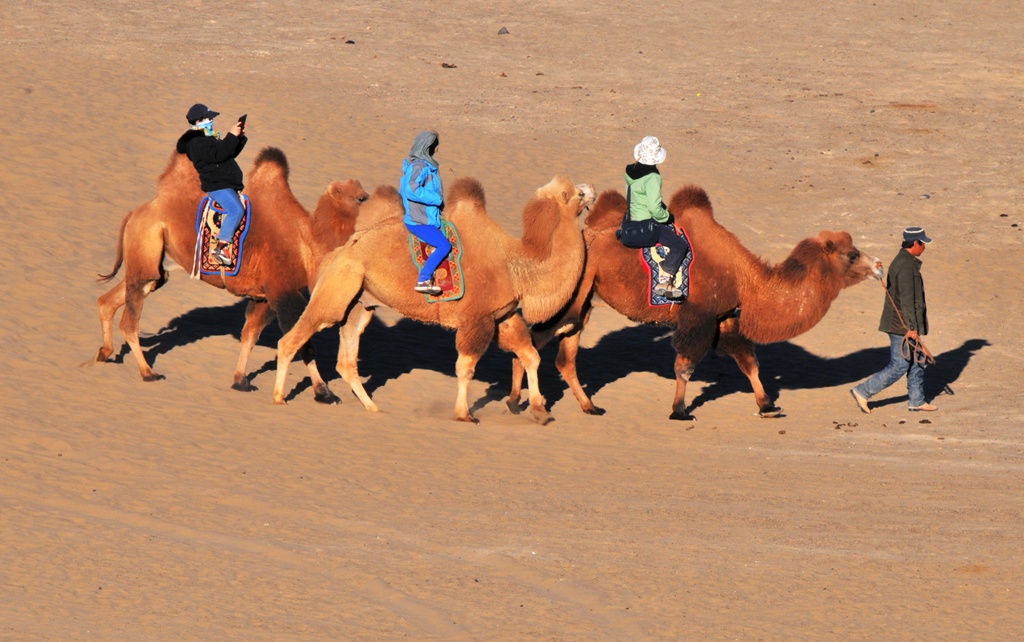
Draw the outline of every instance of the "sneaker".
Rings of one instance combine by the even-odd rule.
[[[658,281],[653,290],[653,294],[657,296],[667,297],[670,290],[674,290],[673,286],[672,286],[670,277],[663,275],[658,278]]]
[[[909,410],[914,412],[919,411],[925,411],[929,412],[938,410],[937,406],[928,403],[924,403],[923,405],[916,407],[910,407]]]
[[[431,280],[427,280],[425,281],[419,281],[414,288],[414,291],[435,296],[442,294],[443,291]]]
[[[221,244],[219,242],[212,254],[213,258],[217,260],[222,266],[229,266],[233,265],[233,261],[227,251],[229,244]]]
[[[670,285],[663,296],[668,299],[678,300],[683,298],[683,293],[680,289]]]
[[[868,405],[868,400],[856,391],[856,389],[850,389],[850,393],[853,398],[862,412],[870,415],[871,411]]]

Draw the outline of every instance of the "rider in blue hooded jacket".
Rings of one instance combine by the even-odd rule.
[[[439,143],[438,133],[429,129],[417,135],[410,152],[403,164],[403,174],[399,190],[405,209],[404,223],[411,233],[435,249],[428,257],[419,274],[415,291],[438,296],[443,291],[435,284],[433,273],[451,251],[451,245],[441,228],[441,212],[443,208],[443,185],[439,174],[437,161],[433,157]]]

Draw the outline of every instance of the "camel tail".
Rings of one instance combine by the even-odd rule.
[[[260,170],[261,165],[268,164],[276,165],[281,171],[285,180],[288,180],[290,169],[287,159],[283,151],[275,147],[269,146],[262,149],[257,156],[254,162],[254,171]]]
[[[711,212],[712,206],[710,199],[704,189],[695,185],[686,185],[674,194],[669,207],[670,211],[677,215],[681,214],[684,210],[692,208],[702,209]]]
[[[123,263],[124,254],[123,249],[125,228],[133,212],[129,212],[122,221],[119,232],[116,253],[116,260],[112,271],[107,274],[98,274],[98,281],[105,282],[111,280],[119,271]]]
[[[621,223],[627,207],[626,198],[616,190],[607,190],[599,196],[585,220],[586,227],[593,229],[600,229],[618,227]]]

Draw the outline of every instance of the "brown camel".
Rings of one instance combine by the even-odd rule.
[[[259,153],[246,191],[252,202],[253,219],[246,240],[242,265],[235,276],[201,274],[202,281],[249,299],[245,323],[241,335],[241,351],[234,374],[233,389],[244,391],[255,390],[246,374],[247,359],[263,329],[276,317],[283,331],[287,331],[304,310],[309,283],[313,283],[320,259],[331,249],[344,243],[353,232],[361,201],[369,197],[357,180],[331,183],[312,217],[296,200],[289,187],[287,158],[279,149],[267,147]],[[187,156],[175,152],[158,180],[156,197],[128,214],[121,223],[114,269],[100,279],[110,281],[124,264],[125,278],[98,299],[103,341],[95,362],[104,362],[113,354],[112,321],[118,308],[126,306],[119,325],[146,382],[165,378],[153,371],[140,348],[138,330],[145,296],[167,283],[168,274],[162,265],[165,255],[191,272],[196,250],[196,213],[203,194],[197,173]],[[318,401],[329,403],[339,402],[317,371],[312,345],[303,346],[303,359],[308,365]]]
[[[685,401],[686,386],[698,362],[717,344],[718,351],[732,357],[750,380],[761,417],[778,417],[783,411],[775,405],[761,384],[754,345],[788,340],[814,327],[824,316],[841,291],[870,277],[882,279],[882,262],[857,250],[848,233],[824,231],[800,242],[783,262],[774,266],[764,262],[741,245],[736,237],[715,221],[710,201],[703,189],[687,185],[673,196],[670,208],[691,239],[695,253],[688,299],[677,305],[651,307],[646,289],[647,276],[635,250],[623,246],[614,236],[626,207],[625,197],[614,191],[603,192],[585,221],[587,262],[577,295],[560,317],[533,328],[534,342],[539,348],[556,336],[561,336],[556,366],[587,414],[604,414],[585,393],[577,377],[576,361],[582,329],[589,317],[595,293],[612,308],[636,322],[674,326],[676,390],[670,419],[693,420]],[[518,403],[521,391],[522,365],[514,361],[511,403]]]
[[[380,187],[364,205],[361,221],[375,221],[370,227],[356,232],[347,244],[325,257],[323,267],[304,314],[279,342],[275,403],[283,403],[288,366],[297,351],[315,332],[353,316],[350,312],[357,300],[368,309],[380,303],[416,320],[456,330],[458,393],[454,416],[460,421],[473,421],[466,395],[477,363],[496,334],[499,347],[515,353],[525,366],[531,384],[530,407],[534,419],[543,424],[551,419],[536,385],[539,358],[526,325],[550,318],[571,300],[582,270],[585,252],[577,218],[594,200],[594,189],[588,185],[574,186],[567,177],[557,177],[535,194],[523,209],[523,239],[512,238],[487,215],[482,187],[475,179],[458,179],[447,194],[445,217],[457,226],[462,245],[462,263],[465,291],[461,300],[432,303],[412,289],[418,274],[411,259],[401,200],[394,188]],[[357,369],[359,334],[348,330],[354,326],[364,328],[369,314],[357,305],[358,324],[348,320],[339,349],[338,370],[369,411],[378,410],[363,388]]]

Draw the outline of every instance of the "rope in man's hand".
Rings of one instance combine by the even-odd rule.
[[[901,348],[901,353],[904,359],[908,360],[912,360],[918,364],[924,366],[930,365],[935,363],[935,358],[925,345],[919,335],[916,339],[912,339],[905,334]],[[897,304],[883,281],[881,284],[892,304],[895,312],[904,328],[909,332],[910,329],[903,317]]]

